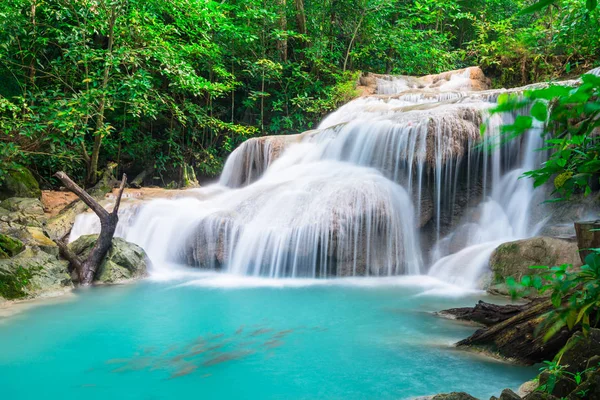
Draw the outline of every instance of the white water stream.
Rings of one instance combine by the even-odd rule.
[[[427,274],[469,288],[475,288],[487,267],[490,254],[499,243],[532,236],[543,222],[530,220],[530,207],[538,202],[531,181],[519,178],[522,172],[538,166],[543,155],[534,150],[542,146],[539,132],[533,129],[520,140],[491,148],[483,144],[479,126],[486,121],[488,128],[484,136],[491,143],[498,140],[500,125],[511,121],[511,115],[489,117],[488,110],[497,96],[497,92],[471,92],[469,70],[434,88],[424,85],[415,89],[415,77],[378,81],[378,95],[356,99],[325,118],[317,129],[300,135],[276,136],[248,140],[230,155],[219,182],[207,187],[185,191],[181,198],[154,200],[122,209],[117,235],[142,246],[149,254],[156,273],[168,274],[173,262],[249,276],[312,278],[335,276],[382,276]],[[70,238],[99,231],[99,223],[93,213],[78,216]]]

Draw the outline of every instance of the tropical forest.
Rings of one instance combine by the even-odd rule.
[[[600,8],[594,0],[0,0],[0,397],[8,399],[213,399],[600,400]]]

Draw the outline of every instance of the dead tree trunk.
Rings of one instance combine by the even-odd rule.
[[[458,347],[479,349],[488,351],[519,362],[525,364],[532,364],[553,358],[556,353],[562,348],[573,333],[565,327],[545,342],[544,335],[551,326],[539,325],[547,318],[547,314],[553,307],[550,300],[532,302],[523,306],[521,311],[506,319],[498,315],[500,322],[479,330],[469,337],[457,343]]]
[[[441,311],[436,313],[437,315],[453,319],[472,322],[486,326],[492,326],[508,319],[531,307],[532,303],[520,305],[515,305],[511,304],[505,305],[497,305],[480,301],[473,307],[455,308]]]
[[[80,285],[88,285],[92,283],[97,270],[104,259],[112,244],[112,240],[115,232],[118,221],[118,212],[127,177],[123,174],[119,190],[113,210],[110,213],[106,210],[91,196],[84,190],[69,178],[67,174],[61,171],[54,174],[64,185],[67,188],[74,193],[89,207],[93,210],[100,219],[101,225],[101,232],[94,246],[85,260],[81,260],[78,256],[71,251],[65,243],[59,240],[56,241],[64,256],[76,270],[79,278]]]

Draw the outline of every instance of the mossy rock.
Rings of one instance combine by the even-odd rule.
[[[59,259],[55,256],[44,252],[36,248],[27,248],[14,257],[4,260],[0,260],[0,296],[10,300],[15,299],[32,298],[42,296],[54,292],[58,292],[73,286],[70,275],[68,272],[68,262]]]
[[[112,245],[106,257],[96,273],[95,281],[102,283],[116,283],[142,277],[146,275],[149,262],[147,255],[142,248],[121,238],[113,238]],[[70,249],[82,258],[86,258],[97,240],[98,235],[83,235],[69,245]]]
[[[9,258],[14,256],[18,254],[23,251],[25,246],[20,240],[16,239],[4,234],[0,234],[0,258]]]
[[[1,207],[13,213],[21,213],[24,215],[34,217],[44,217],[44,210],[43,205],[39,199],[30,198],[22,197],[12,197],[3,200],[0,204]]]
[[[31,172],[26,167],[16,167],[8,170],[3,181],[0,185],[0,200],[12,197],[34,198],[41,199],[41,191],[38,183]]]
[[[531,275],[544,273],[544,269],[531,269],[530,266],[554,266],[564,264],[571,264],[575,267],[580,267],[581,263],[578,253],[578,248],[575,242],[566,240],[548,237],[535,237],[533,238],[504,243],[497,247],[492,254],[490,261],[490,268],[493,274],[492,281],[491,292],[502,294],[506,294],[503,285],[507,277],[512,277],[519,281],[524,275]]]

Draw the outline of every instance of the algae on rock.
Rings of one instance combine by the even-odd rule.
[[[41,191],[38,183],[31,172],[26,167],[15,167],[8,170],[2,183],[0,183],[0,200],[12,197],[41,198]]]
[[[108,283],[116,283],[142,277],[146,275],[149,262],[147,255],[142,248],[121,238],[114,237],[112,241],[112,245],[108,253],[96,273],[95,282]],[[84,235],[73,242],[69,244],[69,248],[77,255],[83,258],[87,257],[99,235]]]

